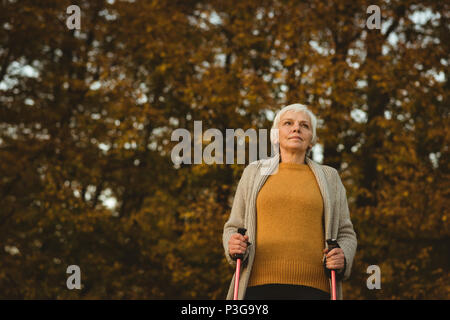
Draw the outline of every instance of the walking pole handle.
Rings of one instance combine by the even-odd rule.
[[[336,239],[327,239],[326,241],[328,245],[329,250],[331,251],[331,250],[339,247],[339,246]]]
[[[244,236],[247,230],[248,229],[242,228],[238,228],[238,233]],[[244,255],[242,254],[234,254],[233,258],[235,259],[233,260],[239,259],[243,259],[244,257]],[[248,246],[252,244],[251,243],[247,241],[247,244]]]
[[[245,234],[247,230],[246,228],[238,228],[238,233],[242,234],[240,235],[245,235]]]
[[[335,271],[333,268],[331,271],[332,290],[332,300],[337,300],[336,295],[336,276]],[[327,239],[326,241],[328,245],[329,251],[339,247],[339,246],[336,239]]]

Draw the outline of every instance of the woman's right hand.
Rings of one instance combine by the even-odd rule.
[[[247,248],[248,236],[249,235],[244,235],[244,236],[238,233],[234,233],[236,234],[232,234],[228,242],[229,253],[232,257],[236,254],[244,254]]]

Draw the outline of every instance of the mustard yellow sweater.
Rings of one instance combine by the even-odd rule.
[[[255,258],[248,285],[252,286],[273,283],[292,284],[310,286],[330,293],[329,280],[325,277],[322,261],[324,248],[323,201],[315,176],[307,164],[280,163],[277,173],[270,176],[259,192],[256,203],[256,227]]]

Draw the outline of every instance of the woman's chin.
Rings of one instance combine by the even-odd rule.
[[[297,152],[304,152],[306,151],[305,147],[304,149],[300,143],[290,143],[280,148],[283,149],[288,150],[292,152],[292,151]]]

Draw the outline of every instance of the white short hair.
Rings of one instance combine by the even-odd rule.
[[[270,134],[271,143],[276,146],[277,151],[279,147],[279,143],[278,130],[273,129],[277,129],[282,116],[286,111],[302,112],[306,113],[310,117],[311,123],[313,136],[312,137],[311,143],[314,147],[317,141],[316,129],[317,125],[317,119],[315,115],[308,109],[308,107],[302,104],[296,103],[297,104],[292,104],[284,107],[278,111],[274,119],[272,127]],[[307,156],[309,156],[311,152],[311,148],[307,151]]]

